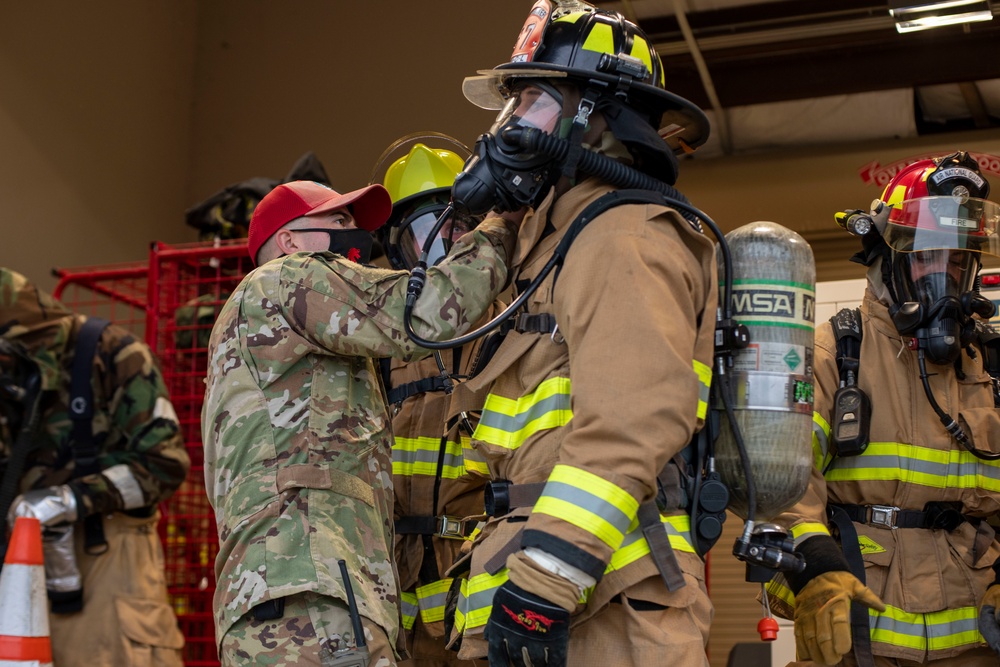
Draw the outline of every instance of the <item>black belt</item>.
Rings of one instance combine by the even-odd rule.
[[[926,505],[924,510],[906,510],[894,506],[880,505],[830,504],[843,510],[852,521],[888,529],[909,528],[940,529],[950,532],[969,519],[955,507],[947,503],[937,503],[931,502]]]
[[[452,516],[405,516],[398,519],[394,522],[395,533],[401,535],[412,534],[434,536],[450,539],[464,539],[470,536],[478,523],[478,518],[469,519]]]

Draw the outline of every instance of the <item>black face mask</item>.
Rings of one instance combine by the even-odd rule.
[[[373,238],[370,232],[362,229],[344,229],[340,230],[324,228],[306,228],[293,230],[297,231],[324,232],[329,236],[330,241],[328,250],[341,256],[350,261],[360,264],[366,264],[370,262],[373,242]]]

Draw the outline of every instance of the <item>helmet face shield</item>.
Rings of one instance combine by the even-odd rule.
[[[903,253],[937,249],[966,251],[987,254],[1000,257],[1000,238],[997,233],[1000,220],[1000,206],[988,200],[957,196],[935,196],[903,201],[894,205],[882,237],[893,251]]]

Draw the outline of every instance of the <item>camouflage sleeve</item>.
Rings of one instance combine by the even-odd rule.
[[[408,278],[408,273],[359,266],[328,253],[308,254],[300,253],[284,259],[274,287],[276,299],[291,327],[321,350],[344,356],[394,357],[410,360],[427,355],[407,337],[402,323]],[[506,284],[508,272],[505,262],[512,252],[516,231],[512,225],[496,218],[485,221],[458,242],[444,261],[428,269],[426,284],[414,308],[412,324],[417,334],[428,339],[447,339],[468,331],[487,309]]]
[[[103,472],[76,479],[72,484],[85,505],[85,514],[152,507],[168,498],[184,481],[190,466],[176,414],[168,396],[165,383],[150,349],[122,330],[113,326],[105,330],[94,366],[100,392],[95,398],[94,434],[101,444],[100,466]]]

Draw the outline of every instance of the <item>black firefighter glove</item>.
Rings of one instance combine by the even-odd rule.
[[[493,599],[491,614],[483,634],[488,643],[488,658],[490,667],[566,667],[569,636],[570,613],[565,609],[519,587],[508,580],[497,591]]]
[[[1000,607],[1000,558],[992,565],[996,575],[995,580],[987,589],[980,604],[978,624],[980,632],[985,640],[994,651],[1000,654],[1000,618],[998,618],[997,611]]]

